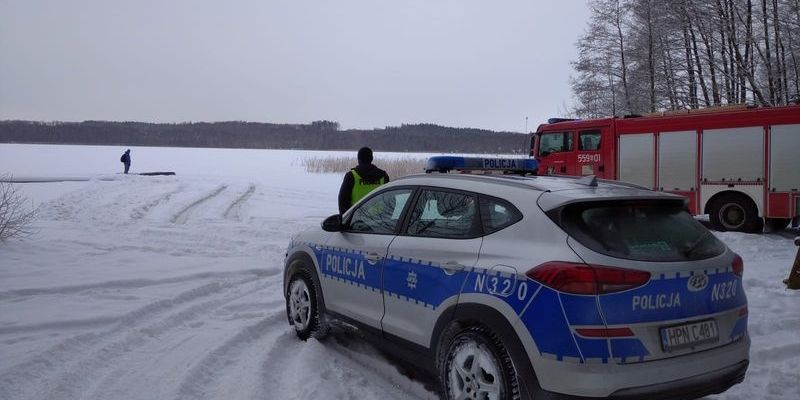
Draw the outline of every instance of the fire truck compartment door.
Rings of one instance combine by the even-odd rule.
[[[764,126],[758,126],[752,127],[704,130],[702,143],[703,149],[702,180],[710,182],[753,182],[758,181],[763,182],[764,176]]]
[[[795,124],[791,125],[776,125],[771,127],[770,142],[770,190],[779,192],[800,191],[800,124]]]
[[[696,189],[697,149],[697,135],[696,131],[683,131],[681,132],[661,132],[659,136],[659,175],[659,189],[669,191],[691,191]]]
[[[638,184],[648,188],[654,188],[654,135],[651,133],[644,133],[640,134],[627,134],[619,136],[618,169],[619,176],[618,179],[622,181]]]

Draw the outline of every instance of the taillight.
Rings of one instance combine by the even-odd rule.
[[[526,273],[528,277],[558,291],[575,294],[590,295],[612,293],[632,289],[646,284],[650,278],[650,272],[613,267],[593,265],[578,263],[554,261],[545,263],[533,268]]]
[[[743,271],[744,267],[742,258],[737,254],[736,253],[733,261],[732,264],[732,269],[734,274],[740,277],[744,276],[743,275]]]

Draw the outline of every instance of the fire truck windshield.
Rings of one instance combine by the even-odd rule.
[[[545,133],[539,134],[539,156],[546,156],[552,153],[565,152],[573,150],[573,135],[569,132],[558,132],[554,133]]]

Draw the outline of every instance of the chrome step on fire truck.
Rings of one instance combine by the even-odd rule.
[[[675,113],[661,113],[640,117],[585,120],[553,119],[539,126],[532,141],[531,154],[539,161],[539,175],[595,175],[600,178],[632,182],[651,189],[683,195],[689,199],[689,211],[694,214],[708,214],[714,229],[749,232],[761,232],[765,224],[769,230],[782,230],[790,224],[798,225],[800,217],[800,106],[765,108],[749,108],[741,105]]]

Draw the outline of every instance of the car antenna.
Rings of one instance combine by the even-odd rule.
[[[583,185],[594,187],[598,186],[597,185],[597,179],[595,175],[587,175],[577,180],[576,183]]]

